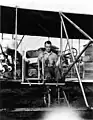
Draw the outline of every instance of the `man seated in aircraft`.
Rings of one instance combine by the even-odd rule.
[[[43,60],[44,70],[44,78],[47,80],[54,80],[54,78],[57,82],[56,77],[57,79],[60,78],[60,74],[58,74],[59,72],[58,68],[57,70],[58,66],[57,68],[56,63],[58,59],[57,53],[56,55],[51,49],[52,45],[53,44],[49,41],[47,41],[44,43],[45,51],[40,53],[38,57],[39,62],[40,64],[40,68],[42,68],[41,65],[42,67],[42,62]]]

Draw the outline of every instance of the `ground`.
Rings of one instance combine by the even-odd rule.
[[[9,111],[14,110],[16,109],[14,108],[32,108],[41,107],[45,107],[43,99],[43,96],[45,91],[44,90],[43,92],[44,88],[39,86],[40,87],[34,86],[35,87],[30,86],[26,85],[28,86],[23,85],[23,86],[18,83],[11,83],[11,86],[10,83],[1,83],[0,96],[0,109],[5,109],[8,111],[4,111],[0,112],[0,120],[21,120],[25,119],[29,120],[31,118],[36,119],[40,118],[40,115],[44,113],[42,112],[24,112],[14,113]],[[76,87],[73,83],[73,85],[67,85],[66,88],[64,88],[65,91],[68,99],[70,103],[70,105],[76,108],[85,108],[85,105],[79,85],[76,85]],[[85,90],[87,98],[88,101],[90,106],[93,106],[93,85],[84,85]],[[90,116],[93,117],[93,111],[92,113],[88,111],[84,111],[83,114],[83,115],[86,114],[86,118],[90,118]],[[63,100],[61,104],[62,106],[65,103],[66,106],[66,102]]]

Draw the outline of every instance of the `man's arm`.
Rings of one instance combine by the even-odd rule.
[[[56,66],[59,66],[60,62],[60,57],[58,57],[56,64]]]
[[[42,61],[43,55],[43,53],[40,53],[38,57],[38,60],[39,62]]]
[[[43,53],[40,53],[38,57],[38,68],[39,72],[38,75],[39,73],[39,78],[42,77],[42,63]]]
[[[38,57],[37,63],[38,62],[40,70],[42,67],[42,63],[43,53],[40,53]]]
[[[57,54],[54,54],[54,58],[55,64],[57,62],[58,58]]]
[[[56,67],[57,66],[59,66],[60,62],[60,56],[56,55],[55,58]]]

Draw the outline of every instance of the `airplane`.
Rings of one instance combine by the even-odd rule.
[[[87,100],[87,98],[84,90],[83,83],[85,84],[88,83],[93,84],[93,75],[91,79],[81,79],[78,69],[77,63],[79,63],[79,60],[84,52],[91,46],[91,52],[92,50],[93,37],[92,30],[93,29],[92,24],[93,16],[91,15],[78,14],[59,12],[46,11],[38,10],[33,10],[17,8],[16,6],[16,8],[5,6],[0,6],[1,12],[1,16],[0,21],[1,19],[1,28],[0,33],[15,34],[15,54],[14,75],[14,80],[10,80],[13,81],[19,81],[22,85],[24,84],[26,85],[27,84],[31,86],[38,85],[53,86],[61,86],[67,84],[73,84],[71,83],[77,84],[79,83],[82,93],[84,100],[84,102],[87,108],[92,109]],[[66,38],[68,48],[70,48],[68,50],[66,49],[67,50],[69,54],[65,54],[66,56],[70,54],[70,57],[72,61],[72,64],[69,65],[67,71],[63,74],[62,79],[66,80],[65,81],[64,83],[44,83],[44,77],[43,80],[40,79],[39,66],[38,64],[38,74],[37,78],[25,78],[25,68],[24,59],[22,55],[22,79],[18,80],[16,75],[17,67],[16,60],[17,62],[16,56],[17,58],[17,44],[16,46],[17,39],[17,35],[25,35],[38,36],[55,37],[60,38],[60,48],[61,56],[64,51],[62,49],[62,39],[65,38]],[[69,39],[88,39],[89,41],[82,51],[77,55],[77,53],[74,57],[72,49],[70,45]],[[76,75],[76,77],[74,78],[67,78],[68,73],[70,72],[73,67],[75,67]],[[48,104],[50,107],[50,97],[49,88],[48,91]],[[67,103],[68,105],[69,103],[64,93],[64,95],[65,99]],[[44,71],[44,69],[42,65],[42,74]],[[74,48],[75,52],[77,52],[76,48],[75,50]],[[58,96],[60,93],[58,90]],[[38,52],[36,51],[31,51],[34,52]],[[59,95],[58,98],[59,99],[60,99]],[[91,72],[93,72],[92,69]]]

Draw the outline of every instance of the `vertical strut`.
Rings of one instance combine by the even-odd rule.
[[[85,94],[83,86],[81,80],[78,70],[77,65],[75,63],[75,67],[78,78],[80,85],[81,90],[83,95],[84,101],[86,106],[89,108],[88,102]],[[61,15],[61,21],[62,19],[63,26],[66,36],[68,45],[72,56],[73,61],[75,61],[75,59],[73,55],[72,49],[71,49],[68,36],[66,28],[62,17]]]
[[[63,33],[62,28],[62,20],[61,23],[61,33],[60,44],[60,50],[62,54],[63,49],[63,45],[62,36],[62,31]]]
[[[14,63],[15,67],[14,74],[14,78],[16,81],[16,71],[17,65],[16,67],[17,54],[17,15],[18,9],[16,5],[16,10],[15,23],[15,63],[14,61],[15,65]]]

